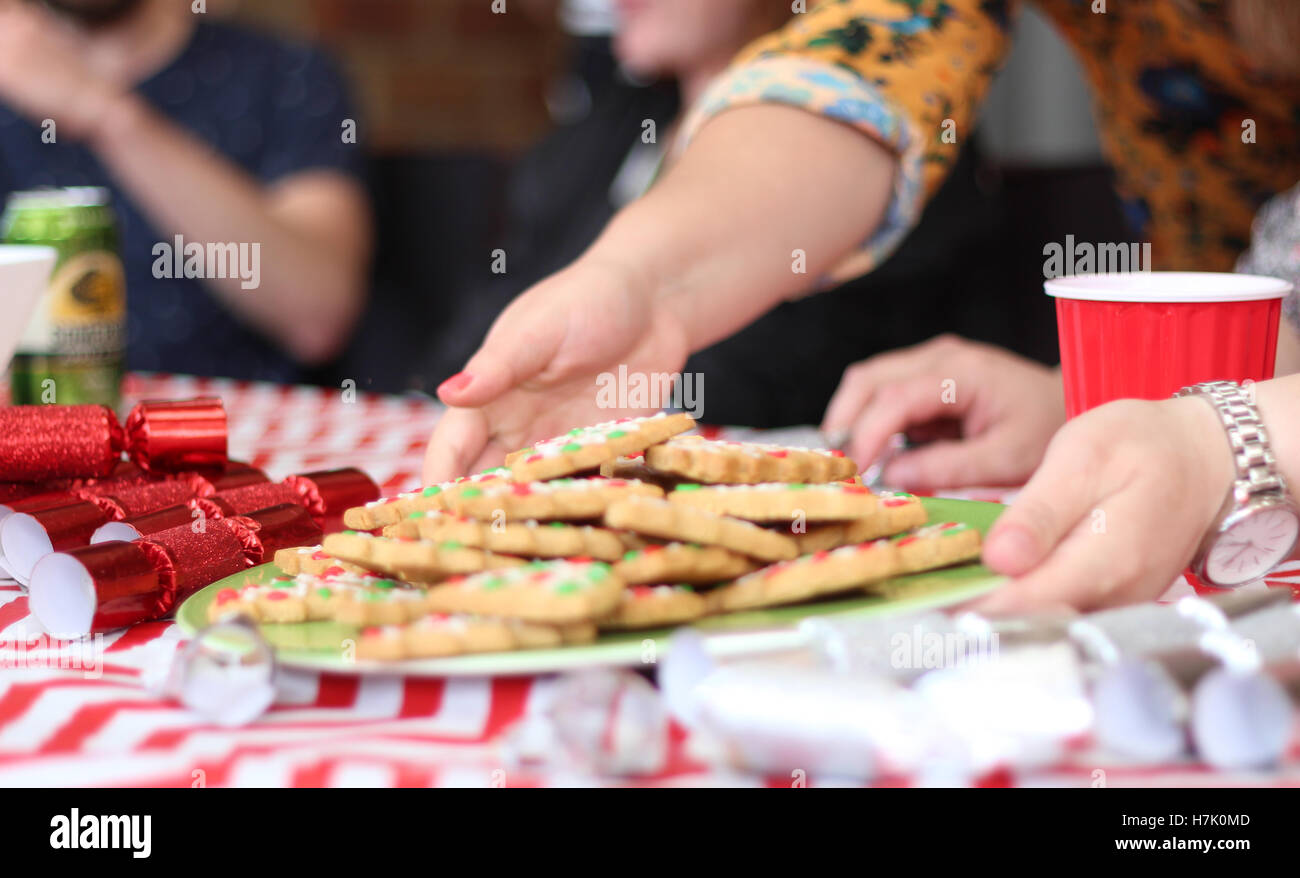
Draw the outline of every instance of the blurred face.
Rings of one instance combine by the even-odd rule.
[[[781,19],[774,10],[782,8],[788,13],[789,5],[783,0],[616,0],[621,19],[614,50],[622,64],[635,74],[646,76],[681,76],[701,67],[727,60],[753,38],[779,25]]]
[[[42,0],[43,4],[58,14],[75,20],[82,25],[92,27],[110,24],[120,20],[134,11],[141,4],[141,0]]]

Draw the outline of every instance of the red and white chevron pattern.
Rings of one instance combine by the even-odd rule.
[[[182,637],[170,622],[149,623],[103,637],[101,665],[90,673],[60,665],[60,647],[42,639],[19,586],[0,584],[0,786],[531,786],[593,783],[592,778],[508,768],[503,755],[502,733],[524,715],[534,701],[547,698],[553,681],[543,678],[407,680],[397,677],[354,677],[288,672],[280,674],[277,704],[258,722],[237,730],[208,725],[173,701],[152,694],[151,681],[168,665]],[[335,390],[165,376],[134,375],[126,388],[131,399],[221,395],[230,416],[230,454],[281,478],[292,473],[354,465],[367,470],[389,495],[418,485],[425,443],[442,409],[423,397],[391,397]],[[1195,765],[1114,766],[1082,747],[1063,764],[1031,775],[996,772],[981,780],[988,785],[1092,785],[1102,769],[1109,785],[1300,784],[1300,751],[1282,771],[1259,776],[1213,774]],[[787,778],[760,779],[716,772],[689,759],[679,730],[674,732],[667,769],[659,777],[637,779],[638,785],[790,785]],[[1281,570],[1272,584],[1300,589],[1299,562]],[[1194,589],[1185,581],[1171,590],[1171,597]],[[922,778],[897,778],[894,784],[923,783]],[[738,431],[712,431],[714,435],[743,435]]]

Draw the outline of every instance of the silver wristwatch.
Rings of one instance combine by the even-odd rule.
[[[1231,447],[1236,473],[1231,491],[1214,523],[1200,546],[1193,562],[1194,571],[1206,584],[1223,588],[1234,588],[1260,578],[1283,562],[1294,549],[1300,536],[1300,508],[1288,497],[1286,481],[1278,470],[1265,427],[1247,391],[1234,382],[1216,381],[1183,388],[1175,396],[1199,396],[1211,404],[1220,417]]]

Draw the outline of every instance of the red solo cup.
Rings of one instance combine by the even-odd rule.
[[[1291,283],[1275,278],[1239,274],[1180,272],[1128,272],[1064,277],[1045,282],[1046,293],[1055,297],[1067,416],[1072,417],[1104,403],[1121,398],[1166,399],[1184,386],[1213,380],[1258,381],[1273,377],[1282,299],[1293,289]]]

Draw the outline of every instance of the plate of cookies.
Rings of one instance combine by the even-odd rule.
[[[661,414],[582,427],[507,456],[504,466],[347,510],[344,531],[328,534],[320,545],[280,550],[271,562],[213,584],[186,600],[176,618],[187,635],[235,615],[253,620],[284,666],[344,673],[385,673],[430,676],[537,674],[600,666],[639,666],[657,661],[674,630],[687,625],[704,634],[706,647],[721,657],[798,649],[805,637],[798,623],[809,616],[894,614],[959,604],[995,589],[1002,580],[978,563],[982,536],[1004,508],[998,504],[872,492],[858,479],[856,464],[837,451],[707,439],[687,433],[695,426],[689,414]]]

